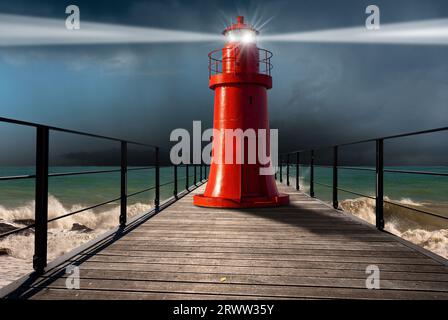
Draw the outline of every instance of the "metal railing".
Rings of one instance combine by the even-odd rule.
[[[103,206],[120,200],[120,214],[118,218],[118,225],[123,229],[127,224],[127,200],[131,197],[154,190],[154,211],[160,211],[160,189],[173,183],[173,196],[177,201],[179,193],[178,186],[179,180],[178,171],[180,167],[185,167],[185,191],[189,191],[191,187],[207,179],[207,165],[203,164],[181,165],[174,165],[173,180],[165,183],[160,183],[160,150],[158,146],[77,131],[0,117],[0,122],[35,128],[36,132],[36,153],[35,174],[0,177],[0,182],[7,181],[29,179],[35,179],[35,218],[32,224],[0,234],[0,239],[34,228],[35,239],[34,244],[33,269],[39,273],[43,272],[47,264],[47,243],[48,223]],[[102,139],[120,143],[120,169],[113,169],[88,171],[53,173],[49,173],[49,136],[52,131]],[[48,194],[49,178],[109,173],[117,173],[120,172],[120,196],[91,206],[50,219],[48,217]],[[154,150],[154,165],[139,167],[128,167],[128,145],[138,145]],[[128,194],[128,171],[155,170],[154,183],[151,187]],[[193,177],[193,184],[190,184],[190,177]],[[193,175],[189,172],[193,166]]]
[[[290,166],[295,166],[295,172],[296,190],[300,190],[300,165],[302,153],[309,153],[309,181],[309,195],[315,198],[315,185],[327,187],[332,189],[332,204],[335,209],[339,209],[338,191],[340,191],[375,200],[375,221],[376,227],[380,230],[384,230],[384,203],[390,204],[414,211],[423,214],[443,219],[448,220],[448,216],[443,215],[385,199],[384,194],[384,173],[416,174],[417,175],[428,175],[444,177],[448,177],[448,172],[419,171],[409,170],[393,169],[384,167],[384,141],[400,138],[440,132],[444,131],[448,131],[448,127],[444,127],[434,129],[407,133],[359,141],[307,150],[300,150],[281,154],[279,157],[279,175],[275,174],[275,179],[279,179],[282,184],[283,180],[283,167],[286,166],[286,184],[290,186]],[[338,170],[357,170],[374,172],[376,177],[375,192],[375,196],[371,196],[342,188],[338,186]],[[369,167],[339,166],[339,154],[342,147],[366,143],[375,142],[375,168]],[[315,151],[332,148],[332,166],[315,165]],[[314,174],[315,167],[324,167],[332,169],[332,184],[330,185],[316,181]],[[291,162],[294,158],[296,161]]]
[[[208,65],[209,73],[209,78],[214,75],[223,73],[223,60],[226,60],[226,62],[233,62],[232,66],[236,66],[238,54],[234,54],[232,59],[228,57],[223,59],[222,55],[223,49],[212,50],[208,55],[209,59],[209,67]],[[257,48],[258,52],[258,64],[259,68],[258,73],[263,74],[270,76],[273,66],[271,63],[271,59],[273,55],[271,51],[261,48]],[[234,70],[230,70],[230,72],[236,72],[235,67]]]

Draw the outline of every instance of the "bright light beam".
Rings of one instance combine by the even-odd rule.
[[[97,44],[151,43],[197,42],[218,41],[222,41],[222,37],[218,35],[193,32],[172,30],[153,28],[133,27],[120,25],[85,22],[81,21],[81,30],[66,30],[64,19],[52,19],[0,14],[0,46],[31,46],[54,45],[74,45]]]
[[[382,24],[380,30],[368,30],[364,27],[345,28],[281,34],[260,36],[259,40],[264,41],[295,42],[336,43],[361,43],[384,44],[430,45],[448,45],[448,19],[439,19],[435,20],[430,20],[400,23],[386,24]]]

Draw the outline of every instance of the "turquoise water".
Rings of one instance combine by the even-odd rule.
[[[439,204],[448,204],[448,177],[384,172],[384,196],[392,200],[411,200],[416,203]],[[358,170],[349,170],[340,168],[338,171],[338,186],[342,189],[371,197],[375,196],[376,177],[374,171]],[[332,189],[318,184],[319,183],[332,186],[332,168],[326,167],[315,167],[315,175],[314,179],[316,183],[314,187],[316,197],[326,201],[331,201],[332,197]],[[415,171],[423,171],[448,173],[448,166],[442,166],[420,167],[412,166],[401,167],[388,167],[384,169]],[[309,166],[301,166],[299,170],[300,176],[300,183],[303,187],[305,191],[309,189]],[[339,199],[341,200],[357,198],[361,196],[339,190]],[[295,166],[290,166],[290,176],[295,178]],[[283,179],[286,180],[286,169],[284,166],[283,171]]]
[[[119,197],[120,191],[120,172],[91,174],[57,177],[49,177],[49,194],[57,199],[63,206],[68,207],[79,205],[87,207]],[[0,206],[10,209],[25,206],[34,200],[34,190],[35,186],[33,177],[32,179],[0,181]],[[142,170],[128,171],[128,192],[129,194],[155,186],[155,170],[152,168],[147,170]],[[174,181],[174,174],[173,167],[160,167],[160,183],[166,185],[161,187],[161,200],[167,199],[173,195]],[[85,167],[51,167],[49,172],[54,173],[107,170],[112,170],[119,169],[119,167]],[[0,176],[8,176],[27,175],[34,174],[34,167],[0,167]],[[136,203],[153,203],[154,199],[154,190],[151,190],[129,198],[129,204]],[[179,192],[185,189],[186,179],[186,171],[184,166],[178,169],[178,190]],[[189,167],[189,178],[190,186],[193,182],[193,168]],[[197,170],[197,177],[199,181],[199,170]]]
[[[56,177],[49,177],[49,193],[66,206],[81,205],[89,206],[119,197],[120,187],[120,172]],[[448,177],[385,172],[384,176],[385,196],[393,200],[408,199],[418,203],[448,204]],[[34,200],[34,179],[25,179],[27,180],[0,181],[0,205],[9,208],[19,207]],[[375,193],[375,171],[347,170],[339,169],[338,177],[339,187],[357,193],[373,197]],[[154,186],[155,182],[154,169],[144,170],[128,171],[128,194]],[[328,185],[332,185],[332,169],[325,167],[315,167],[315,196],[325,201],[331,201],[332,194],[331,188],[316,183],[320,183]],[[161,198],[166,199],[172,196],[174,186],[172,182],[174,178],[172,167],[160,167],[160,184],[171,183],[161,188]],[[50,173],[56,173],[82,171],[109,170],[120,169],[116,167],[87,167],[50,167]],[[34,167],[0,167],[0,176],[10,176],[34,174]],[[448,173],[448,166],[439,166],[437,167],[391,167],[391,169],[418,171],[427,171]],[[309,189],[309,166],[300,166],[300,184],[305,191]],[[130,198],[130,201],[148,203],[154,199],[154,191],[152,190]],[[185,189],[185,167],[178,168],[178,191]],[[339,200],[358,198],[358,195],[340,191]],[[290,166],[291,185],[295,174],[295,166]],[[189,174],[190,185],[193,180],[193,170],[190,166]],[[283,178],[286,182],[286,168],[283,168]],[[199,179],[199,169],[196,175]]]

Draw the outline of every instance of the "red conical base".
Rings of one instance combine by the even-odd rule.
[[[273,175],[260,175],[259,171],[260,167],[258,164],[252,165],[234,165],[218,164],[212,163],[207,183],[204,194],[194,195],[194,204],[198,206],[207,207],[232,208],[267,207],[272,207],[285,205],[289,204],[289,195],[279,193]]]
[[[250,197],[244,198],[239,201],[230,199],[213,197],[209,197],[202,195],[194,195],[194,205],[205,207],[228,208],[240,208],[263,207],[273,207],[285,205],[289,204],[289,196],[284,194],[280,194],[277,196],[269,198],[257,197]]]

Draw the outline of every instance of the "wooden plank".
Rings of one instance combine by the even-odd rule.
[[[257,235],[262,234],[266,236],[279,236],[279,234],[285,234],[289,236],[294,236],[308,234],[316,234],[316,233],[325,235],[356,234],[375,236],[379,238],[387,238],[387,235],[378,234],[377,231],[371,229],[364,226],[333,226],[333,228],[330,226],[305,226],[290,228],[278,228],[272,227],[268,228],[243,226],[239,227],[227,226],[229,227],[223,226],[219,227],[210,225],[208,230],[206,232],[202,226],[188,226],[176,228],[174,226],[170,228],[166,228],[155,226],[152,228],[140,228],[134,233],[146,233],[150,234],[157,233],[175,234],[182,233],[207,235],[212,234],[227,234],[232,235],[237,234],[250,235],[252,234]]]
[[[31,297],[31,300],[239,300],[246,299],[246,296],[234,295],[224,295],[202,294],[192,293],[194,294],[186,294],[151,292],[118,291],[118,290],[111,291],[95,290],[67,290],[66,288],[60,289],[46,288]],[[274,297],[260,296],[250,298],[255,300],[278,299]]]
[[[237,226],[215,226],[211,225],[201,226],[174,226],[166,227],[154,226],[150,228],[140,228],[134,233],[145,233],[152,234],[156,233],[175,234],[183,233],[206,235],[212,234],[249,235],[253,234],[258,235],[272,236],[273,237],[283,235],[293,237],[300,235],[320,233],[333,235],[346,234],[356,234],[376,236],[378,238],[387,238],[386,236],[380,235],[375,231],[364,226],[321,226],[313,226],[291,227],[287,228],[283,227],[277,227]],[[206,226],[208,231],[203,231]]]
[[[134,264],[130,265],[116,262],[97,262],[87,261],[81,265],[81,271],[93,269],[100,270],[142,271],[186,272],[195,273],[215,273],[224,276],[235,274],[250,275],[268,275],[310,277],[320,278],[325,277],[350,279],[357,278],[366,279],[366,274],[365,270],[351,270],[349,271],[341,269],[309,269],[303,268],[299,269],[295,268],[278,268],[259,266],[257,268],[241,266],[210,266],[188,265],[175,265],[155,263],[153,264]],[[381,279],[388,279],[418,281],[441,281],[448,282],[448,273],[430,273],[412,272],[390,271],[381,271]]]
[[[89,261],[96,262],[112,262],[116,261],[121,263],[132,264],[146,264],[157,263],[181,265],[181,264],[200,265],[239,266],[259,267],[260,266],[284,268],[284,267],[297,268],[313,268],[328,269],[365,270],[368,265],[374,264],[378,265],[379,269],[384,271],[421,272],[446,273],[448,268],[440,265],[399,264],[394,264],[382,263],[373,259],[365,263],[359,262],[322,261],[314,260],[310,256],[309,260],[299,261],[274,261],[267,259],[251,260],[222,258],[224,259],[188,258],[173,258],[161,257],[156,259],[152,259],[148,257],[130,257],[122,256],[118,258],[114,256],[96,255],[89,258]]]
[[[117,241],[109,246],[111,248],[126,248],[131,247],[135,250],[144,250],[155,247],[162,244],[170,246],[185,247],[230,248],[269,249],[277,249],[281,250],[284,249],[293,250],[297,252],[302,252],[302,250],[328,250],[332,251],[339,250],[350,251],[379,252],[377,251],[397,253],[403,252],[412,252],[416,254],[419,254],[407,247],[398,245],[395,243],[379,243],[367,246],[363,243],[345,245],[341,243],[327,242],[311,243],[313,242],[297,243],[292,244],[288,243],[278,243],[272,242],[268,243],[264,242],[234,242],[228,241],[224,242],[217,239],[218,241],[203,239],[193,241],[189,240],[185,240],[167,239],[163,241],[157,241],[155,237],[154,239],[140,240],[131,241],[124,239]]]
[[[298,228],[321,228],[326,229],[332,226],[336,229],[340,228],[353,229],[368,229],[373,231],[372,228],[366,226],[359,223],[352,223],[340,221],[334,224],[331,222],[310,220],[306,221],[302,220],[290,220],[288,224],[282,222],[270,221],[261,221],[251,220],[247,221],[241,220],[212,221],[198,220],[193,219],[188,222],[182,222],[177,219],[171,222],[167,221],[154,220],[152,224],[148,224],[142,225],[139,229],[143,230],[154,229],[166,229],[173,230],[174,227],[184,227],[186,228],[206,226],[219,228],[223,227],[237,230],[244,229],[257,229],[266,228],[278,230],[294,230]]]
[[[335,250],[322,249],[318,247],[311,249],[301,248],[300,250],[287,248],[286,249],[274,247],[275,248],[255,247],[215,246],[197,246],[173,245],[166,245],[152,244],[149,246],[140,246],[136,248],[134,245],[129,245],[113,244],[103,251],[108,253],[121,252],[149,252],[153,251],[170,252],[182,252],[225,253],[270,254],[295,255],[311,255],[340,256],[365,257],[377,255],[381,257],[389,257],[410,258],[415,257],[422,258],[421,254],[411,251],[385,251],[380,248],[376,250],[347,250],[343,249]]]
[[[324,227],[333,224],[322,219],[322,221],[289,219],[286,221],[279,222],[259,219],[220,219],[216,218],[211,221],[204,219],[191,219],[187,220],[178,218],[162,219],[155,220],[155,217],[152,223],[142,225],[139,229],[169,228],[178,227],[204,226],[219,227],[248,227],[253,226],[258,227],[266,227],[274,229],[291,229],[295,227],[289,225],[293,223],[300,224],[305,227]],[[358,222],[342,221],[335,224],[338,226],[363,226]]]
[[[296,245],[305,244],[318,246],[327,244],[328,245],[336,245],[349,247],[352,246],[362,246],[367,247],[371,246],[384,247],[388,246],[395,247],[405,247],[404,245],[389,238],[383,239],[364,237],[346,238],[348,237],[322,237],[316,236],[287,238],[283,239],[272,239],[266,240],[262,237],[226,237],[225,235],[220,237],[215,236],[211,237],[192,237],[186,238],[181,235],[169,237],[153,235],[153,236],[148,235],[138,236],[134,234],[133,236],[128,236],[117,241],[124,243],[134,243],[137,245],[148,245],[153,241],[159,243],[164,243],[169,241],[173,241],[179,243],[197,242],[198,243],[209,243],[224,242],[238,244],[248,244],[271,245],[273,244],[294,246]]]
[[[219,259],[227,259],[264,260],[266,259],[278,261],[343,261],[347,262],[372,263],[406,264],[419,265],[439,265],[438,263],[424,256],[407,258],[389,257],[384,257],[384,256],[372,258],[372,256],[362,256],[342,255],[338,256],[332,255],[322,255],[316,254],[312,255],[296,254],[282,254],[274,253],[270,254],[262,253],[239,253],[205,252],[183,252],[161,251],[143,251],[138,252],[132,251],[106,251],[99,252],[98,255],[119,256],[142,257],[158,258],[163,256],[171,258],[196,258]]]
[[[246,285],[222,283],[216,284],[189,282],[181,282],[149,281],[88,279],[90,280],[80,282],[81,289],[106,290],[114,290],[121,291],[125,285],[128,291],[145,292],[188,293],[235,295],[244,295],[249,298],[255,296],[261,296],[291,298],[289,297],[324,298],[363,299],[448,299],[448,292],[428,291],[392,290],[375,290],[347,288],[304,286],[288,286],[253,284]],[[59,278],[48,286],[48,288],[65,288],[65,279]]]
[[[365,257],[347,255],[343,256],[335,256],[319,255],[315,254],[307,255],[292,254],[288,255],[273,254],[237,253],[223,253],[217,252],[213,253],[209,252],[204,253],[198,252],[177,252],[167,251],[163,252],[157,251],[143,251],[138,252],[132,251],[113,251],[105,250],[95,254],[98,256],[103,256],[112,257],[109,259],[117,259],[117,257],[151,258],[151,260],[163,258],[217,259],[248,260],[264,260],[269,259],[277,262],[286,261],[309,261],[336,262],[340,261],[373,264],[377,263],[398,264],[427,265],[441,265],[436,262],[423,256],[408,258],[386,257],[378,257],[373,255]]]
[[[82,275],[82,281],[89,281],[90,279],[113,280],[119,280],[162,281],[185,282],[210,283],[247,284],[251,284],[297,286],[310,286],[346,288],[355,288],[366,289],[365,278],[356,278],[352,279],[340,278],[321,278],[301,276],[293,276],[289,275],[285,276],[259,275],[241,275],[237,274],[226,276],[224,281],[222,274],[210,273],[183,273],[160,271],[138,272],[140,271],[95,270],[83,270]],[[383,278],[381,281],[381,288],[392,290],[433,291],[448,292],[448,282],[426,281],[388,280]]]
[[[194,231],[180,231],[172,232],[166,231],[166,232],[154,230],[156,231],[149,232],[133,231],[132,234],[127,238],[132,239],[138,237],[147,237],[145,238],[154,237],[180,237],[186,239],[200,238],[229,239],[242,240],[246,239],[250,240],[257,239],[267,239],[273,241],[282,240],[287,241],[294,240],[298,240],[301,238],[309,238],[307,239],[318,238],[347,241],[351,239],[385,241],[393,241],[388,236],[380,235],[374,233],[370,234],[363,233],[363,231],[350,233],[350,236],[342,234],[338,232],[328,232],[327,234],[320,236],[319,234],[312,232],[288,233],[274,232],[260,232],[256,233],[234,232],[229,231],[228,233],[224,232]]]

